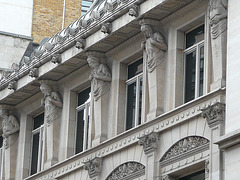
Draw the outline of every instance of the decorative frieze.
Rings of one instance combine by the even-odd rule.
[[[136,178],[145,174],[145,166],[140,163],[136,162],[128,162],[123,164],[122,164],[115,169],[106,179],[107,180],[114,180],[127,179],[131,179]]]
[[[101,28],[101,32],[103,32],[105,34],[110,34],[112,30],[112,24],[110,23],[103,23],[102,27]]]
[[[207,108],[201,109],[202,113],[202,117],[207,120],[208,125],[211,127],[212,127],[220,123],[224,122],[225,118],[225,104],[217,102],[218,103],[212,104],[214,105],[209,105]]]
[[[17,85],[17,82],[15,81],[11,81],[8,85],[8,89],[12,90],[16,90],[17,86],[16,88]]]
[[[31,70],[30,68],[29,75],[29,76],[33,78],[37,78],[39,74],[39,72],[38,68],[32,68]]]
[[[58,64],[61,63],[62,60],[61,55],[62,54],[54,54],[51,60],[51,62],[55,64],[58,63]]]
[[[134,4],[136,5],[132,5],[129,10],[129,15],[132,16],[137,17],[139,13],[139,5]]]
[[[100,157],[96,157],[92,159],[85,162],[84,163],[84,167],[86,171],[87,169],[89,177],[92,178],[97,176],[101,173],[102,169],[103,161],[102,163],[102,158]]]
[[[207,146],[205,145],[209,145],[209,140],[203,137],[197,136],[189,136],[191,137],[187,137],[179,141],[168,150],[161,159],[160,161],[162,162],[163,161],[170,160],[181,155],[183,155],[193,151],[197,152],[198,149],[202,149],[200,148]]]
[[[158,144],[159,139],[158,134],[159,133],[153,132],[149,134],[142,137],[137,138],[139,139],[138,144],[141,146],[143,146],[145,154],[147,154],[156,150],[157,150],[159,145]]]

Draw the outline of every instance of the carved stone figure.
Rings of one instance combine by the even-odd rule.
[[[135,4],[136,5],[131,6],[129,10],[129,15],[132,16],[137,17],[139,13],[139,6]]]
[[[139,140],[138,144],[141,146],[143,146],[144,150],[144,151],[147,155],[148,153],[158,149],[158,134],[155,132],[153,132],[149,134],[139,138]]]
[[[104,23],[101,28],[101,32],[103,32],[104,34],[108,33],[106,34],[110,34],[112,30],[112,24],[110,23]]]
[[[227,0],[212,0],[212,2],[210,6],[210,20],[211,30],[212,38],[214,39],[216,38],[223,32],[227,29]]]
[[[4,148],[6,149],[12,145],[17,139],[17,134],[15,133],[19,131],[19,124],[15,116],[12,115],[2,114],[0,115],[3,120],[2,123],[2,132],[3,130],[2,136],[4,140],[3,145],[4,143]]]
[[[78,39],[80,40],[77,40],[75,47],[78,49],[81,49],[79,48],[84,49],[86,44],[86,40],[82,38]]]
[[[226,28],[227,30],[227,0],[211,0],[210,3],[210,16],[211,34],[212,60],[214,69],[213,70],[213,77],[212,79],[211,90],[217,89],[223,87],[225,87],[226,81],[226,52],[227,46],[226,48],[227,33]]]
[[[62,101],[60,96],[58,92],[52,90],[52,88],[48,85],[44,83],[41,83],[40,89],[44,95],[44,100],[43,98],[41,102],[45,107],[45,115],[46,121],[48,125],[49,126],[51,122],[52,122],[57,119],[59,119],[61,115],[57,110],[57,108],[62,108]]]
[[[145,41],[142,42],[142,46],[143,50],[145,50],[147,57],[147,68],[148,72],[152,72],[155,68],[157,66],[164,60],[164,56],[166,51],[167,51],[167,46],[165,42],[164,38],[162,34],[157,32],[154,32],[151,26],[147,24],[142,24],[141,26],[141,30],[145,37]]]
[[[37,78],[39,73],[38,68],[32,68],[31,70],[30,68],[29,75],[29,76],[33,78]]]
[[[110,86],[111,78],[111,74],[109,69],[105,64],[101,63],[99,58],[95,56],[89,55],[87,59],[88,62],[91,69],[92,69],[89,79],[90,79],[92,84],[93,96],[96,102],[103,94],[104,94],[109,90]]]
[[[14,81],[10,81],[12,82],[9,82],[8,87],[8,89],[12,90],[16,90],[16,83],[18,82]]]
[[[84,167],[88,172],[90,178],[96,177],[97,176],[101,173],[102,167],[102,158],[98,157],[96,157],[86,162],[83,163],[85,164]]]
[[[55,64],[58,63],[58,64],[61,63],[62,59],[61,58],[61,54],[54,54],[51,60],[51,62]]]

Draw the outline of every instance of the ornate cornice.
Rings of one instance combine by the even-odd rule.
[[[179,141],[172,146],[170,148],[163,156],[160,161],[161,163],[165,163],[174,159],[180,159],[181,157],[182,156],[189,155],[192,153],[204,150],[205,148],[209,148],[209,140],[203,137],[197,136],[189,136]]]
[[[102,158],[98,157],[96,157],[92,159],[85,162],[84,161],[84,166],[85,170],[89,171],[88,172],[89,177],[92,178],[97,176],[101,173],[102,169]]]
[[[138,144],[141,146],[143,146],[145,154],[148,154],[158,149],[158,139],[159,141],[158,133],[154,132],[153,132],[149,134],[139,138],[139,140]]]
[[[136,162],[128,162],[123,164],[122,164],[115,169],[106,179],[107,180],[124,180],[136,178],[145,174],[145,166],[140,163]]]
[[[201,109],[202,113],[202,117],[207,120],[208,125],[211,127],[212,127],[219,124],[219,123],[223,123],[225,119],[225,104],[221,103],[217,102],[219,103],[212,104],[214,105],[209,105],[207,108]]]

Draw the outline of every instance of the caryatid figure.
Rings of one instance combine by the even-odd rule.
[[[165,54],[167,50],[167,45],[164,38],[162,34],[158,32],[154,32],[152,27],[148,24],[144,23],[144,19],[140,23],[141,27],[141,31],[143,34],[145,38],[141,45],[144,52],[144,61],[146,64],[147,69],[148,73],[147,72],[148,81],[149,107],[149,111],[147,117],[148,121],[153,119],[159,115],[164,112],[164,68],[165,70],[164,65]]]
[[[88,52],[88,56],[87,60],[89,65],[91,69],[91,73],[89,78],[91,81],[91,87],[94,100],[93,103],[94,106],[93,111],[93,121],[95,131],[94,132],[94,138],[92,143],[93,147],[99,144],[107,139],[108,114],[109,98],[109,92],[112,78],[111,77],[110,69],[109,69],[105,63],[101,62],[101,61],[104,56],[103,54],[96,52]]]
[[[9,115],[6,110],[3,110],[0,116],[2,119],[2,129],[3,145],[4,149],[3,154],[4,159],[3,160],[3,164],[1,176],[0,178],[3,179],[15,179],[16,165],[17,156],[18,146],[18,138],[19,124],[15,116],[13,115]]]
[[[43,106],[44,105],[45,109],[44,116],[44,120],[45,128],[44,126],[45,142],[45,148],[44,152],[47,152],[44,156],[45,162],[46,160],[44,167],[45,169],[50,167],[58,162],[59,146],[60,132],[60,128],[61,114],[63,104],[60,96],[58,92],[54,90],[53,91],[52,85],[53,87],[54,82],[46,80],[39,81],[41,85],[40,88],[44,96],[44,97],[41,102]]]
[[[212,90],[220,88],[225,86],[226,76],[226,48],[227,30],[226,32],[227,26],[227,0],[211,0],[210,3],[210,16],[211,36],[212,53],[213,71],[213,81],[211,87]]]

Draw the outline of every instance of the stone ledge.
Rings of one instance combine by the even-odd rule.
[[[220,147],[218,148],[222,150],[227,150],[227,149],[232,147],[238,144],[240,144],[240,129],[239,129],[235,131],[234,131],[231,133],[226,134],[222,136],[216,141],[213,143],[216,144]]]
[[[9,36],[20,38],[28,40],[31,40],[31,42],[34,38],[30,36],[27,36],[18,34],[12,33],[1,31],[0,30],[0,35],[4,35]]]

